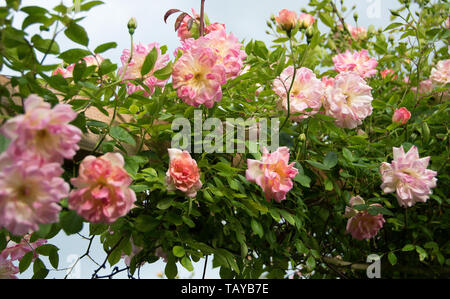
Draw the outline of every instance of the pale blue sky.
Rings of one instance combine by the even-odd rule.
[[[106,4],[95,8],[90,11],[82,22],[89,34],[90,40],[89,48],[93,49],[103,43],[113,41],[118,42],[118,47],[104,54],[104,58],[110,58],[113,62],[120,63],[119,59],[123,48],[129,47],[129,38],[126,25],[129,19],[134,16],[138,22],[138,27],[134,36],[135,42],[150,43],[155,41],[168,46],[170,54],[179,44],[179,39],[173,29],[176,16],[170,17],[166,25],[163,20],[164,13],[169,9],[176,8],[189,12],[193,6],[199,12],[200,0],[105,0]],[[232,32],[241,40],[255,39],[270,42],[270,37],[265,34],[267,28],[266,22],[272,14],[277,14],[281,9],[285,8],[299,12],[309,2],[305,0],[206,0],[206,11],[211,21],[226,24],[227,30]],[[385,28],[389,23],[390,9],[399,7],[397,1],[385,0],[345,0],[344,4],[349,8],[358,3],[359,25],[366,27],[370,24]],[[67,236],[62,232],[50,242],[60,248],[60,269],[69,266],[69,256],[75,254],[82,255],[85,251],[89,243],[78,236]],[[142,278],[157,278],[156,272],[164,272],[165,265],[161,260],[153,264],[144,266],[140,273]],[[81,278],[89,278],[97,266],[86,258],[80,264]],[[49,8],[56,6],[62,0],[23,0],[23,5],[39,5]],[[91,248],[92,256],[97,262],[102,262],[105,256],[98,239]],[[58,42],[62,51],[78,46],[61,35]],[[195,266],[194,278],[201,278],[204,262],[200,261]],[[217,269],[212,270],[210,261],[206,278],[219,278]],[[61,278],[65,276],[65,271],[57,272],[51,271],[48,278]],[[192,275],[178,264],[181,279]],[[27,278],[32,276],[33,271],[29,270],[19,277]],[[88,236],[88,225],[84,226],[83,234]],[[354,25],[352,14],[348,18],[349,23]],[[23,15],[19,15],[17,22],[23,20]],[[66,0],[62,3],[69,5],[72,1]],[[116,276],[124,278],[126,274],[124,273]],[[30,33],[37,29],[30,26]],[[57,63],[56,58],[47,61]],[[8,70],[3,70],[2,74],[9,74]],[[123,268],[124,264],[120,262],[119,268]],[[0,5],[4,5],[5,1],[0,0]],[[99,273],[108,274],[108,270]],[[43,258],[48,266],[48,259]]]

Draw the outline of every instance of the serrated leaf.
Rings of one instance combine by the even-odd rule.
[[[89,42],[89,39],[86,31],[83,27],[79,25],[74,22],[70,22],[67,28],[64,32],[67,37],[76,43],[86,46],[88,46]]]

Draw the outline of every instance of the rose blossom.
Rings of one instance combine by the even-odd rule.
[[[349,24],[348,23],[347,27],[352,36],[355,40],[363,40],[367,38],[367,29],[364,27],[354,27]]]
[[[433,82],[434,83],[440,85],[445,84],[443,85],[450,83],[450,59],[446,59],[448,60],[442,60],[437,63],[436,67],[433,67],[431,72],[431,76],[430,77]]]
[[[214,23],[210,24],[205,27],[205,34],[208,34],[214,31],[221,31],[226,29],[225,24],[219,23],[215,22],[217,23]]]
[[[297,16],[296,12],[285,9],[284,9],[279,12],[279,16],[275,18],[277,23],[278,23],[283,30],[289,31],[293,29],[297,24]]]
[[[79,170],[79,176],[70,180],[76,189],[72,190],[69,196],[69,208],[76,211],[81,216],[92,223],[112,223],[129,212],[132,208],[136,199],[134,191],[129,188],[132,180],[124,168],[124,160],[121,154],[117,153],[108,153],[100,157],[88,156],[81,162]]]
[[[220,101],[222,97],[222,91],[221,86],[226,83],[226,70],[224,66],[217,63],[218,57],[211,48],[192,48],[181,56],[174,65],[172,74],[173,80],[173,87],[177,90],[177,94],[186,104],[197,107],[203,104],[208,108],[212,107],[214,103]]]
[[[329,86],[333,86],[334,84],[335,79],[334,78],[330,78],[327,76],[325,76],[321,78],[322,85],[324,89]]]
[[[186,151],[182,151],[178,149],[172,148],[168,150],[170,160],[169,167],[166,174],[167,191],[174,191],[177,189],[187,194],[185,195],[192,198],[196,196],[198,190],[202,187],[202,183],[200,180],[200,173],[199,169],[195,160],[191,158],[190,154]]]
[[[24,255],[28,252],[33,251],[33,255],[34,259],[38,257],[38,253],[34,250],[48,241],[44,239],[39,239],[31,243],[30,240],[31,235],[29,234],[24,236],[18,244],[10,240],[7,247],[1,252],[0,257],[5,259],[9,257],[13,261],[22,259]]]
[[[377,60],[368,56],[368,51],[363,49],[359,52],[356,51],[352,54],[348,49],[345,53],[339,54],[333,57],[335,68],[338,72],[344,72],[353,71],[359,74],[361,77],[366,78],[374,76],[377,72],[376,67],[378,64]]]
[[[193,36],[188,27],[188,23],[192,16],[186,15],[183,19],[180,26],[177,31],[177,34],[179,38],[183,41]],[[194,19],[196,19],[200,18],[200,15],[196,13],[194,9],[192,9],[192,14]]]
[[[298,23],[299,21],[300,28],[307,28],[314,24],[315,20],[315,19],[312,15],[305,13],[301,13],[299,17]]]
[[[363,211],[359,211],[353,208],[353,206],[365,204],[364,200],[360,196],[356,196],[351,198],[350,203],[351,207],[346,207],[345,216],[349,218],[346,228],[346,232],[351,234],[353,238],[358,240],[369,239],[373,238],[383,226],[385,220],[382,214],[379,214],[375,216],[371,215],[367,210]],[[369,206],[377,206],[382,207],[378,204],[373,204]]]
[[[362,121],[371,114],[373,109],[371,103],[373,99],[371,92],[371,87],[357,74],[353,72],[348,73],[341,73],[335,77],[334,85],[326,88],[324,99],[324,106],[326,115],[330,116],[336,119],[335,124],[340,127],[352,129],[362,124]]]
[[[395,109],[392,120],[394,122],[401,122],[402,124],[406,124],[410,118],[411,117],[411,113],[409,112],[407,108],[403,107],[399,108],[401,109]]]
[[[430,157],[419,158],[418,149],[414,146],[405,154],[403,146],[399,148],[393,147],[393,160],[391,164],[383,162],[380,167],[380,171],[383,183],[382,183],[381,187],[385,193],[389,193],[396,192],[397,199],[400,206],[406,207],[410,207],[414,205],[418,202],[426,202],[432,192],[431,189],[435,187],[437,180],[435,177],[438,172],[426,169],[429,163]]]
[[[61,208],[58,204],[59,201],[67,196],[69,192],[69,186],[60,176],[64,171],[58,163],[45,163],[41,157],[30,155],[24,155],[19,159],[14,158],[6,152],[0,155],[0,227],[2,226],[15,235],[23,235],[38,230],[40,224],[47,224],[57,222],[59,213]]]
[[[222,64],[225,68],[226,74],[226,78],[228,79],[237,77],[241,72],[243,65],[243,61],[246,57],[245,51],[242,50],[242,44],[238,40],[233,34],[227,34],[225,30],[218,30],[210,33],[200,38],[191,44],[192,47],[200,47],[212,49],[217,56],[216,64]]]
[[[3,259],[0,255],[0,279],[17,279],[16,273],[17,275],[19,272],[19,268],[13,265],[11,260],[9,260]]]
[[[87,56],[82,59],[86,62],[86,66],[89,67],[95,65],[99,67],[104,60],[105,59],[98,54],[94,54],[96,55]],[[51,74],[54,75],[60,74],[65,78],[69,78],[73,77],[73,71],[74,69],[76,64],[72,64],[66,67],[66,69],[59,67]]]
[[[77,113],[73,111],[70,105],[66,104],[58,104],[52,108],[50,104],[44,101],[39,97],[35,95],[31,95],[24,101],[25,115],[20,115],[8,120],[1,129],[2,133],[12,141],[8,149],[8,151],[14,159],[19,159],[26,151],[30,151],[50,162],[62,162],[63,158],[71,159],[79,148],[77,144],[81,138],[81,130],[69,123],[77,117]]]
[[[170,59],[168,54],[162,55],[161,50],[158,43],[152,43],[145,45],[140,43],[140,44],[133,44],[133,52],[131,61],[129,61],[131,53],[129,49],[124,49],[121,56],[122,66],[119,71],[120,76],[125,69],[125,73],[122,78],[127,81],[128,93],[131,94],[140,90],[144,91],[144,96],[149,97],[153,94],[156,86],[164,87],[167,81],[168,80],[160,80],[153,75],[155,71],[162,69],[166,66],[166,62]],[[143,76],[140,73],[147,55],[154,49],[156,49],[157,57],[153,69]],[[131,82],[128,80],[139,79],[143,77],[143,83],[149,88],[149,92],[142,87]]]
[[[280,147],[274,153],[270,154],[264,146],[263,151],[262,160],[247,159],[248,168],[246,171],[246,179],[257,184],[264,190],[266,200],[270,201],[272,197],[278,203],[286,199],[286,194],[292,189],[293,185],[292,179],[298,174],[298,170],[293,167],[295,162],[289,164],[289,148],[285,147]]]
[[[296,71],[294,83],[291,90],[290,99],[290,114],[299,113],[305,113],[297,116],[292,116],[292,119],[296,121],[300,121],[308,117],[317,113],[320,109],[322,105],[321,99],[323,95],[322,81],[317,78],[313,71],[307,68],[303,67]],[[273,84],[275,93],[281,98],[281,106],[286,111],[288,110],[287,101],[287,92],[291,85],[294,72],[294,67],[289,65],[281,74],[279,78],[275,79]],[[313,110],[309,112],[304,112],[308,108],[312,108]]]

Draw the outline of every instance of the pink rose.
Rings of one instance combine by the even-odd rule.
[[[401,109],[396,109],[393,115],[392,121],[395,122],[401,122],[402,124],[406,124],[410,118],[411,117],[411,113],[409,112],[407,108],[403,107],[399,108]]]
[[[395,75],[395,71],[391,69],[386,69],[380,72],[380,73],[383,79],[385,79],[387,77],[393,80],[397,79],[398,77],[399,76]]]
[[[298,23],[299,21],[300,28],[305,28],[305,29],[309,27],[314,24],[315,20],[315,19],[312,15],[304,13],[301,13],[299,17]]]
[[[72,190],[69,196],[69,208],[77,211],[77,213],[91,223],[106,223],[111,224],[120,217],[124,216],[133,208],[136,197],[134,191],[129,188],[132,180],[124,168],[124,160],[121,154],[117,153],[108,153],[100,157],[88,156],[81,162],[79,170],[79,176],[70,180],[76,189]]]
[[[346,211],[345,216],[349,218],[346,228],[346,232],[351,234],[354,239],[361,240],[366,239],[370,239],[376,236],[378,232],[383,226],[385,220],[382,214],[379,214],[375,216],[371,215],[367,210],[363,211],[359,211],[353,208],[353,206],[365,204],[364,200],[360,196],[356,196],[351,198],[350,203],[351,207],[346,207]],[[382,207],[378,204],[373,204],[369,206],[377,206]]]
[[[127,82],[128,89],[128,93],[132,94],[138,91],[144,91],[144,96],[149,97],[153,94],[156,86],[163,88],[168,80],[160,80],[153,75],[156,71],[162,69],[167,65],[166,63],[169,59],[169,54],[162,55],[161,50],[158,43],[151,43],[147,45],[141,44],[133,44],[133,56],[130,62],[128,63],[131,53],[129,49],[124,49],[121,56],[122,66],[119,70],[119,74],[122,74],[125,69],[125,73],[122,78]],[[143,76],[140,73],[147,55],[154,49],[156,49],[157,57],[153,69]],[[143,83],[148,87],[149,91],[148,91],[141,86],[131,82],[131,80],[143,78]],[[129,65],[125,68],[126,63]]]
[[[364,78],[368,78],[374,76],[377,72],[376,67],[378,64],[377,60],[368,56],[368,51],[363,49],[359,52],[356,51],[352,53],[348,50],[345,53],[339,54],[333,57],[335,68],[338,72],[346,72],[353,71],[357,73]]]
[[[292,189],[293,185],[292,179],[298,174],[298,170],[293,167],[295,162],[289,164],[289,148],[285,147],[280,147],[274,153],[270,154],[264,146],[263,151],[262,160],[247,159],[248,168],[246,171],[246,179],[257,184],[264,190],[266,200],[269,201],[273,198],[278,203],[286,199],[286,194]]]
[[[333,86],[328,86],[325,91],[324,101],[323,103],[326,115],[330,116],[336,119],[335,123],[338,127],[352,129],[362,124],[364,119],[372,114],[373,109],[371,104],[373,99],[371,92],[371,87],[367,85],[366,81],[356,73],[352,72],[350,73],[341,73],[335,77]]]
[[[442,60],[437,63],[436,67],[433,67],[431,73],[430,79],[436,84],[440,85],[444,85],[450,83],[450,59],[446,59],[448,60]]]
[[[48,242],[44,239],[39,239],[32,243],[31,244],[30,239],[31,235],[30,234],[23,237],[20,243],[16,243],[10,240],[6,248],[0,253],[1,258],[7,259],[9,256],[12,261],[21,260],[26,253],[31,251],[35,252],[33,254],[34,259],[39,256],[35,250],[40,246]]]
[[[58,163],[47,163],[40,157],[28,153],[17,159],[4,152],[0,157],[0,227],[2,226],[15,235],[23,235],[38,230],[40,224],[47,224],[57,222],[61,208],[58,204],[60,200],[68,196],[69,190],[69,186],[60,176],[64,171]]]
[[[203,104],[208,108],[213,107],[214,103],[220,101],[222,97],[222,91],[221,86],[226,83],[226,70],[224,66],[218,63],[218,57],[211,48],[196,47],[190,49],[181,56],[174,65],[172,77],[173,79],[173,87],[177,90],[177,94],[186,104],[197,107]]]
[[[363,27],[354,27],[349,24],[348,23],[347,27],[351,34],[353,38],[354,39],[358,41],[359,40],[363,40],[367,38],[367,29]]]
[[[429,163],[430,157],[419,158],[418,149],[413,145],[406,155],[402,146],[399,148],[393,148],[393,160],[391,164],[383,162],[380,167],[380,171],[383,183],[382,183],[381,187],[385,193],[391,193],[396,192],[397,199],[400,206],[406,207],[410,207],[414,205],[418,202],[426,202],[432,192],[432,188],[436,187],[437,178],[435,178],[438,172],[426,169]]]
[[[292,88],[289,101],[290,107],[291,118],[296,121],[300,121],[307,118],[312,115],[316,114],[322,106],[322,102],[323,90],[321,81],[317,78],[313,71],[307,68],[303,67],[296,71],[296,76]],[[281,106],[286,111],[288,110],[287,101],[287,91],[289,90],[294,72],[294,67],[289,65],[281,74],[279,78],[275,79],[273,86],[274,91],[281,99]],[[313,110],[309,112],[304,111],[309,108]],[[296,116],[291,115],[297,113],[303,113]]]
[[[289,31],[293,29],[297,24],[297,16],[296,12],[285,9],[284,9],[279,12],[279,16],[277,18],[276,16],[276,21],[280,26],[283,30]]]
[[[19,268],[13,265],[11,260],[7,260],[0,257],[0,280],[3,279],[17,279],[16,273],[17,275],[19,272]]]
[[[25,114],[17,116],[7,121],[1,129],[1,131],[7,138],[11,139],[11,143],[8,148],[9,154],[15,159],[19,159],[25,152],[30,151],[41,157],[46,161],[53,162],[62,162],[64,158],[71,159],[79,148],[77,144],[81,139],[81,130],[69,123],[77,117],[77,113],[73,111],[71,106],[67,104],[58,104],[52,108],[50,104],[43,101],[43,99],[35,95],[31,95],[24,101]]]
[[[177,189],[185,193],[187,196],[192,198],[196,196],[198,190],[202,187],[202,183],[200,180],[200,173],[199,169],[195,160],[191,158],[190,154],[186,151],[182,151],[178,149],[172,148],[168,150],[170,160],[169,167],[166,174],[167,191],[174,191]]]

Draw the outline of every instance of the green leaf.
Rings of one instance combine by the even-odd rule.
[[[396,255],[392,252],[389,252],[388,257],[388,259],[392,266],[396,265],[397,263],[397,259]]]
[[[186,256],[184,256],[181,260],[181,262],[182,266],[190,272],[192,272],[194,269],[192,265],[191,260]]]
[[[99,54],[99,53],[103,53],[109,50],[117,47],[117,43],[115,42],[108,42],[110,43],[106,43],[99,46],[94,50],[94,53]]]
[[[319,169],[324,170],[330,170],[330,168],[323,164],[319,162],[310,160],[306,160],[306,162],[307,162],[312,166]]]
[[[86,61],[82,60],[76,64],[73,71],[73,78],[75,83],[81,80],[82,79],[87,67]]]
[[[52,250],[54,251],[51,251],[49,256],[49,260],[51,264],[54,269],[58,269],[59,263],[59,258],[58,251],[56,250]]]
[[[314,269],[316,265],[316,261],[314,257],[312,256],[311,256],[307,259],[306,264],[306,265],[309,270],[313,270]]]
[[[33,268],[33,272],[34,274],[32,278],[35,279],[41,279],[45,278],[48,274],[49,270],[47,269],[46,268],[43,262],[38,257],[34,262]]]
[[[174,256],[181,258],[182,257],[185,255],[185,251],[183,247],[179,246],[174,246],[172,251],[173,251]]]
[[[36,252],[42,255],[47,256],[51,256],[49,255],[53,252],[51,251],[56,251],[56,252],[60,249],[54,245],[50,244],[44,244],[40,246],[36,249]]]
[[[75,234],[81,231],[83,226],[83,220],[75,211],[69,210],[71,211],[65,211],[61,212],[60,219],[60,223],[62,228],[67,235],[70,235]]]
[[[136,142],[132,136],[124,129],[120,127],[116,126],[112,126],[110,130],[110,136],[118,140],[134,146],[136,146]]]
[[[89,42],[89,39],[86,30],[81,26],[72,21],[67,27],[67,28],[64,32],[67,37],[76,43],[86,46],[88,46]]]
[[[168,279],[172,279],[176,277],[178,273],[177,267],[174,259],[169,257],[168,263],[166,265],[165,270],[165,274]]]
[[[170,77],[172,73],[173,64],[174,63],[170,62],[164,68],[157,70],[153,73],[153,76],[160,80],[166,80]]]
[[[158,53],[155,47],[149,52],[149,53],[146,57],[142,66],[141,71],[141,76],[143,77],[151,71],[154,67],[158,57]]]
[[[334,28],[335,24],[332,17],[331,17],[329,13],[325,12],[320,12],[319,15],[319,17],[323,23],[327,26],[331,28]]]
[[[292,225],[295,225],[295,221],[291,214],[285,210],[280,210],[282,209],[278,210],[279,212],[283,217],[286,221]]]
[[[172,198],[167,198],[163,200],[159,202],[158,201],[157,208],[161,210],[165,210],[169,208],[172,204],[174,199]]]
[[[259,222],[254,219],[251,220],[251,225],[253,232],[257,234],[261,238],[263,237],[264,233],[263,227],[262,226]]]
[[[41,52],[45,54],[45,53],[54,54],[58,54],[60,50],[58,45],[55,40],[48,39],[44,39],[39,35],[34,35],[31,40],[35,48]]]
[[[303,186],[309,188],[310,186],[311,179],[307,176],[299,173],[293,180],[299,183]]]
[[[346,148],[343,148],[342,152],[345,159],[349,161],[349,162],[353,162],[355,159],[351,151]]]
[[[189,218],[185,216],[182,216],[182,218],[183,222],[191,228],[195,227],[195,223]]]
[[[33,259],[33,253],[32,251],[28,251],[20,260],[19,265],[19,269],[20,273],[22,273],[26,271],[29,267]]]
[[[324,165],[329,169],[333,168],[337,164],[338,160],[338,157],[336,153],[334,152],[329,152],[324,159]]]

